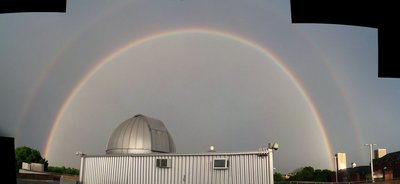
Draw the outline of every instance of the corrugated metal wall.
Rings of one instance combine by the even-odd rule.
[[[192,155],[160,155],[122,156],[86,156],[83,160],[83,169],[81,172],[82,184],[107,184],[105,183],[116,184],[120,183],[129,184],[268,184],[268,157],[264,155],[254,154],[236,154]],[[229,169],[218,170],[213,168],[213,158],[228,158],[229,162]],[[162,168],[156,167],[156,159],[163,158],[171,159],[171,168]]]

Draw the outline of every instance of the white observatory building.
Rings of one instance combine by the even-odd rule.
[[[226,153],[220,153],[213,150],[202,153],[183,154],[175,153],[175,146],[172,138],[164,124],[160,120],[139,114],[121,123],[110,136],[105,155],[86,155],[80,152],[76,152],[81,158],[80,178],[79,179],[81,184],[109,183],[110,184],[122,183],[127,184],[239,184],[243,184],[247,183],[258,184],[273,184],[273,150],[279,149],[277,144],[270,144],[268,148],[261,148],[257,151]]]

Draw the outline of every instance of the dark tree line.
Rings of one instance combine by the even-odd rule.
[[[63,174],[74,175],[79,175],[79,170],[74,168],[68,167],[63,167],[65,166],[59,167],[49,166],[48,168],[48,172],[57,173]]]
[[[326,169],[323,170],[319,169],[314,170],[314,168],[309,166],[303,168],[297,172],[287,180],[292,181],[306,181],[325,182],[332,182],[332,177],[334,174],[334,172]]]

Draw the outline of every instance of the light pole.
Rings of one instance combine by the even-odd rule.
[[[337,160],[337,156],[336,155],[334,156],[335,162],[334,160],[335,164],[335,173],[336,177],[335,178],[336,180],[334,181],[338,182],[338,167]]]
[[[373,165],[373,160],[372,156],[373,152],[372,153],[373,147],[374,146],[376,146],[376,144],[365,144],[365,146],[369,146],[370,152],[370,164],[371,174],[371,178],[372,182],[376,182],[374,180]]]
[[[269,182],[267,183],[271,184],[274,184],[274,174],[273,157],[273,152],[279,149],[279,145],[276,143],[269,143],[267,150],[268,152],[268,164],[269,168],[268,166],[269,174],[268,172],[269,176]]]
[[[84,163],[85,155],[83,152],[79,151],[77,151],[76,153],[77,157],[78,155],[81,159],[80,171],[79,176],[79,183],[83,182]]]

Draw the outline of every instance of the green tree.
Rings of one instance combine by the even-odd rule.
[[[313,181],[314,179],[314,168],[309,166],[310,167],[305,167],[302,172],[303,181]]]
[[[279,181],[277,182],[281,181],[284,181],[284,178],[282,174],[280,173],[274,173],[274,181]]]
[[[314,175],[314,181],[325,182],[332,182],[331,180],[331,176],[332,176],[334,172],[326,169],[322,170],[319,169],[315,170]]]
[[[309,166],[303,168],[297,172],[296,173],[294,176],[290,177],[289,181],[314,181],[314,168]]]
[[[308,181],[325,182],[329,182],[331,181],[331,177],[333,172],[329,170],[319,170],[321,169],[314,170],[314,168],[309,166],[297,170],[295,175],[290,177],[289,180],[290,181]]]
[[[25,146],[20,147],[16,148],[15,152],[16,156],[16,172],[18,172],[18,170],[22,168],[22,162],[31,163],[40,163],[44,165],[44,170],[47,171],[48,163],[48,161],[42,157],[39,151]]]

